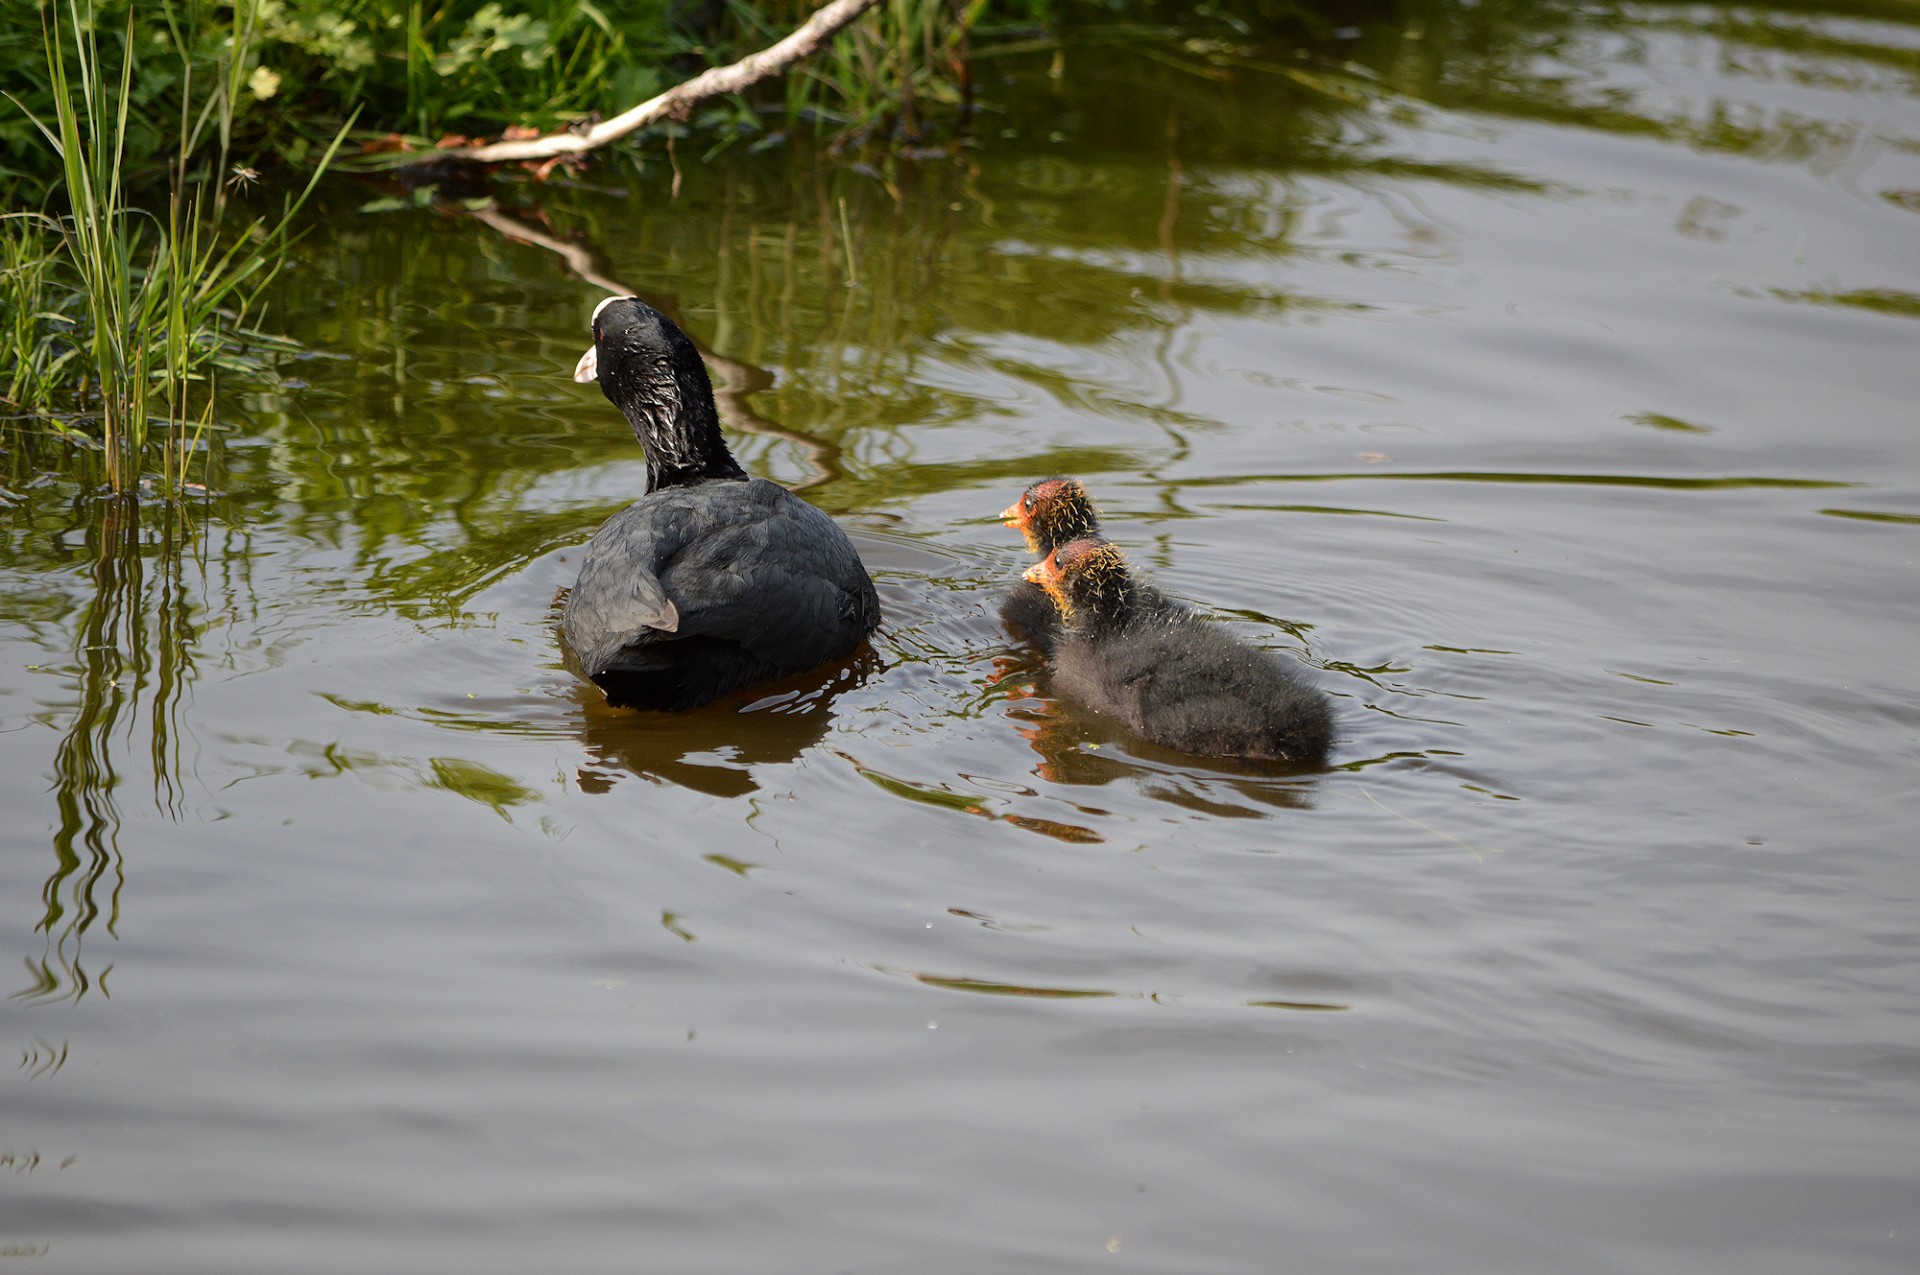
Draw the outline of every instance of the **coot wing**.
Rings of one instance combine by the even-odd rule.
[[[877,623],[878,607],[871,581],[846,535],[826,514],[774,483],[758,479],[742,485],[737,498],[752,507],[728,510],[726,519],[690,540],[661,569],[662,585],[679,610],[679,637],[703,636],[736,645],[758,662],[782,672],[800,671],[849,652]]]
[[[563,636],[590,676],[606,668],[623,648],[679,629],[679,611],[657,576],[664,550],[678,549],[684,534],[684,512],[654,501],[642,500],[609,518],[590,540],[579,577],[568,598],[562,624]]]

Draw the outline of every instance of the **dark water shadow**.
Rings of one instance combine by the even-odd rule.
[[[579,679],[571,695],[580,708],[580,737],[594,760],[576,771],[576,785],[585,793],[605,793],[627,776],[678,785],[717,797],[739,797],[758,791],[757,767],[790,763],[823,739],[835,715],[833,705],[839,696],[862,685],[885,665],[871,646],[864,646],[851,657],[803,673],[743,690],[698,709],[682,712],[639,711],[608,706],[598,689],[581,675],[570,654],[566,656],[567,669]]]

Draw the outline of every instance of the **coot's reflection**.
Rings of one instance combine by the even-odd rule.
[[[595,760],[577,771],[576,780],[582,792],[606,792],[627,775],[684,786],[713,796],[738,797],[758,790],[755,767],[791,762],[824,737],[838,696],[864,683],[882,664],[869,645],[850,657],[786,679],[764,683],[687,712],[646,712],[610,708],[597,688],[582,678],[572,694],[582,711],[581,737]]]

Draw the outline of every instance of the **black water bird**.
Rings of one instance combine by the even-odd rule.
[[[1020,531],[1030,551],[1043,558],[1060,546],[1080,538],[1098,535],[1098,514],[1084,485],[1074,478],[1054,477],[1033,482],[1015,503],[1000,513],[1003,524]],[[1043,588],[1023,578],[1010,587],[1001,602],[1001,619],[1010,629],[1043,652],[1049,652],[1060,634],[1061,620],[1056,604]]]
[[[598,380],[607,398],[627,417],[647,456],[647,494],[606,521],[590,540],[579,576],[565,603],[561,635],[583,669],[615,706],[670,710],[696,707],[740,687],[806,670],[851,654],[879,623],[879,605],[871,579],[847,536],[829,516],[773,482],[746,474],[724,442],[709,376],[694,342],[667,317],[633,296],[603,300],[592,313],[594,344],[578,361],[575,381]]]
[[[1117,545],[1093,536],[1062,544],[1024,575],[1047,592],[1061,618],[1061,630],[1048,659],[1055,690],[1094,711],[1117,718],[1142,737],[1172,749],[1198,755],[1306,761],[1321,759],[1332,743],[1334,718],[1330,699],[1274,654],[1245,645],[1222,626],[1169,599],[1135,577]]]

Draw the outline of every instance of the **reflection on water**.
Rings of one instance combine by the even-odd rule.
[[[879,790],[889,796],[947,811],[1001,821],[1011,826],[1058,840],[1079,844],[1096,844],[1105,840],[1101,834],[1080,825],[993,808],[1006,804],[1007,793],[991,794],[978,791],[983,785],[976,776],[960,775],[956,783],[932,784],[889,775],[847,753],[838,753],[839,757]],[[1021,790],[1016,795],[1033,796],[1032,790]]]
[[[91,989],[104,993],[113,961],[82,956],[90,930],[116,937],[126,876],[121,839],[120,789],[127,780],[146,773],[153,803],[163,816],[176,821],[189,810],[182,761],[194,675],[191,591],[185,581],[189,529],[177,505],[144,509],[136,498],[82,497],[75,509],[84,522],[77,556],[87,564],[86,585],[74,616],[72,666],[78,699],[66,717],[53,761],[57,823],[51,839],[57,866],[43,887],[42,951],[26,961],[31,981],[14,995],[29,1000],[84,997]]]
[[[838,445],[783,428],[754,411],[750,396],[771,386],[775,378],[763,368],[725,357],[694,340],[709,371],[719,415],[725,427],[750,434],[787,439],[803,446],[812,475],[790,485],[797,491],[840,477]],[[673,301],[665,296],[640,294],[611,276],[614,267],[603,249],[581,233],[562,240],[533,225],[526,211],[511,213],[497,207],[468,209],[468,216],[513,240],[533,244],[559,254],[573,275],[616,296],[641,295],[650,305],[686,327]]]
[[[1008,721],[1040,758],[1032,773],[1048,782],[1071,786],[1098,786],[1119,781],[1134,782],[1157,799],[1193,811],[1221,816],[1258,818],[1276,808],[1299,808],[1311,805],[1312,775],[1321,769],[1316,765],[1182,754],[1135,737],[1118,724],[1020,685],[1009,692]],[[1044,670],[1034,674],[1044,687]]]
[[[1025,985],[978,978],[935,974],[922,971],[877,967],[883,973],[906,976],[919,983],[942,990],[989,996],[1001,996],[1051,1000],[1125,999],[1167,1006],[1181,1005],[1191,999],[1177,992],[1124,992],[1108,990]],[[1350,1004],[1326,1001],[1261,999],[1240,1002],[1244,1007],[1318,1012],[1336,1012],[1352,1009]],[[972,918],[974,914],[961,912],[965,916]]]
[[[581,677],[571,696],[581,712],[581,738],[592,760],[577,769],[575,780],[581,792],[604,793],[629,774],[676,785],[718,797],[741,797],[759,790],[754,769],[793,761],[824,737],[834,717],[833,701],[864,684],[882,668],[882,660],[868,645],[844,661],[738,692],[700,710],[681,713],[646,712],[609,708],[596,687]]]
[[[36,1038],[31,1045],[23,1048],[18,1069],[30,1079],[46,1079],[57,1075],[69,1059],[70,1043],[64,1040],[57,1045],[43,1039]]]

